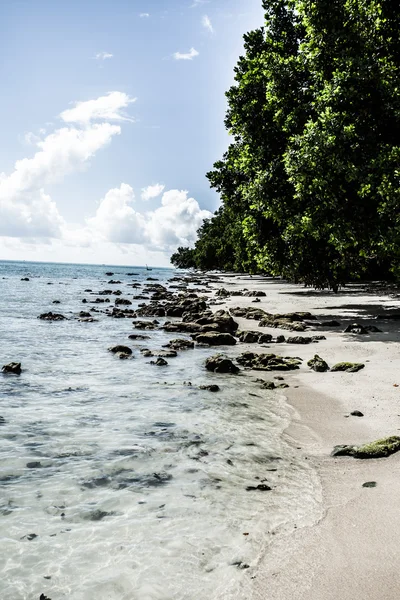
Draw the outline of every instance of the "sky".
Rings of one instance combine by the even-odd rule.
[[[168,266],[171,253],[179,246],[193,245],[199,225],[217,209],[220,201],[205,176],[229,145],[229,138],[223,123],[226,106],[225,92],[233,82],[234,67],[243,49],[243,33],[263,25],[262,0],[51,0],[1,0],[0,5],[0,74],[2,85],[0,106],[0,260],[24,260]]]

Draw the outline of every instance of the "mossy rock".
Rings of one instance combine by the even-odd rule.
[[[336,446],[330,455],[334,456],[352,456],[361,459],[368,459],[386,457],[400,450],[400,436],[390,436],[358,447],[349,445]]]
[[[384,438],[371,443],[360,446],[355,450],[354,456],[357,458],[374,458],[385,457],[396,452],[400,450],[400,436],[392,436],[390,437]]]
[[[341,371],[348,372],[357,372],[364,368],[366,366],[365,365],[361,363],[341,362],[336,364],[331,368],[332,373],[333,372]]]
[[[325,360],[320,357],[321,356],[315,355],[314,358],[308,361],[307,364],[311,369],[317,372],[325,372],[329,370],[329,367]]]

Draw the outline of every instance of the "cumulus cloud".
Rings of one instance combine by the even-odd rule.
[[[97,53],[94,58],[97,60],[104,60],[113,58],[113,54],[106,52],[99,52],[101,53]]]
[[[31,136],[30,141],[38,149],[32,157],[16,161],[14,169],[10,174],[0,173],[0,235],[15,237],[61,237],[65,224],[54,202],[45,190],[46,186],[60,181],[71,172],[83,170],[97,151],[109,144],[112,138],[121,132],[120,126],[111,122],[90,123],[91,118],[96,119],[105,118],[111,114],[114,121],[118,117],[120,108],[126,106],[130,99],[116,91],[110,104],[103,103],[103,98],[109,99],[110,95],[85,103],[79,103],[72,111],[76,110],[78,114],[62,113],[61,118],[66,122],[83,122],[86,127],[66,126],[54,131],[43,138]]]
[[[92,230],[92,239],[102,239],[102,241],[124,244],[140,244],[152,250],[170,251],[180,245],[193,245],[197,236],[197,231],[205,219],[212,216],[209,211],[201,210],[197,201],[189,196],[187,191],[171,190],[164,193],[161,200],[161,206],[152,211],[138,212],[132,207],[134,200],[133,188],[124,182],[120,187],[109,190],[100,203],[95,216],[87,221],[87,226]]]
[[[142,188],[141,198],[145,201],[158,197],[164,190],[165,186],[161,184],[156,184],[148,186],[146,188]]]
[[[213,26],[210,19],[207,15],[204,15],[202,19],[202,23],[203,27],[211,33],[215,33],[214,32]]]
[[[114,91],[94,100],[90,100],[81,102],[76,102],[74,108],[68,109],[62,112],[60,116],[63,121],[67,123],[87,124],[94,120],[117,121],[125,121],[134,122],[133,118],[125,114],[122,109],[126,108],[132,103],[136,101],[136,98],[130,98],[126,93]]]
[[[145,241],[145,219],[143,215],[135,211],[131,205],[134,200],[134,192],[130,185],[122,183],[120,188],[116,188],[110,189],[100,203],[95,216],[87,221],[88,226],[91,230],[95,239],[99,235],[105,241],[117,243],[140,244]]]
[[[146,18],[150,17],[150,14],[148,13],[140,13],[140,18]]]
[[[192,60],[199,55],[199,52],[192,47],[188,53],[185,53],[175,52],[173,56],[174,56],[175,60]]]

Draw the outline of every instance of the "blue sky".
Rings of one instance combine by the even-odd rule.
[[[168,257],[177,244],[193,242],[196,230],[204,217],[218,207],[218,197],[209,187],[205,174],[222,154],[229,140],[222,124],[226,107],[224,93],[233,80],[233,68],[242,49],[242,34],[262,24],[261,0],[79,0],[3,0],[0,4],[0,48],[3,58],[0,69],[3,84],[0,105],[0,258],[72,261],[131,264],[168,264]]]

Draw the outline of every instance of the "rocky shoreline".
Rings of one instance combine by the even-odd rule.
[[[390,480],[392,465],[399,465],[399,456],[386,458],[400,449],[400,420],[396,420],[398,391],[396,354],[400,340],[397,323],[400,304],[394,293],[387,295],[381,289],[367,290],[362,286],[351,286],[337,295],[308,290],[277,280],[244,276],[197,274],[178,274],[162,285],[150,277],[142,284],[137,281],[108,280],[101,290],[85,289],[78,301],[86,307],[73,313],[45,312],[37,316],[51,327],[68,327],[68,321],[74,320],[89,328],[101,318],[121,319],[127,335],[103,350],[110,353],[110,359],[145,361],[162,371],[183,354],[199,348],[210,348],[210,354],[202,364],[205,371],[243,377],[243,387],[248,376],[263,390],[284,394],[294,411],[292,424],[285,434],[292,445],[301,450],[320,475],[323,492],[322,512],[326,516],[311,528],[309,523],[283,535],[271,546],[252,579],[250,598],[262,598],[268,587],[270,600],[290,597],[302,599],[337,598],[322,593],[320,587],[311,588],[299,574],[302,568],[309,568],[312,577],[340,579],[340,570],[331,571],[328,563],[299,566],[302,561],[289,562],[302,547],[315,554],[315,534],[328,522],[330,507],[338,503],[338,482],[348,485],[349,473],[356,473],[358,484],[346,506],[354,518],[352,502],[370,504],[364,490],[371,487],[384,505],[390,501],[386,490],[381,488],[381,472]],[[332,545],[340,553],[340,537],[347,527],[346,522],[338,517],[334,536],[321,539],[327,554]],[[23,377],[24,365],[17,361],[3,365],[3,377]],[[158,349],[148,347],[152,336],[161,330],[172,338]],[[359,532],[358,551],[369,556],[368,536],[373,534],[367,530]],[[271,492],[270,485],[257,482],[246,487],[249,492]],[[347,584],[340,597],[354,600],[363,597]],[[215,382],[197,388],[216,393],[221,390]],[[384,403],[377,398],[384,388],[386,396]],[[53,303],[62,306],[62,301],[54,298]],[[293,589],[293,580],[302,582]],[[379,472],[371,476],[375,464]],[[263,370],[268,378],[259,378]],[[195,387],[198,382],[184,382]],[[371,595],[369,587],[362,592]],[[345,493],[340,489],[339,498]]]

